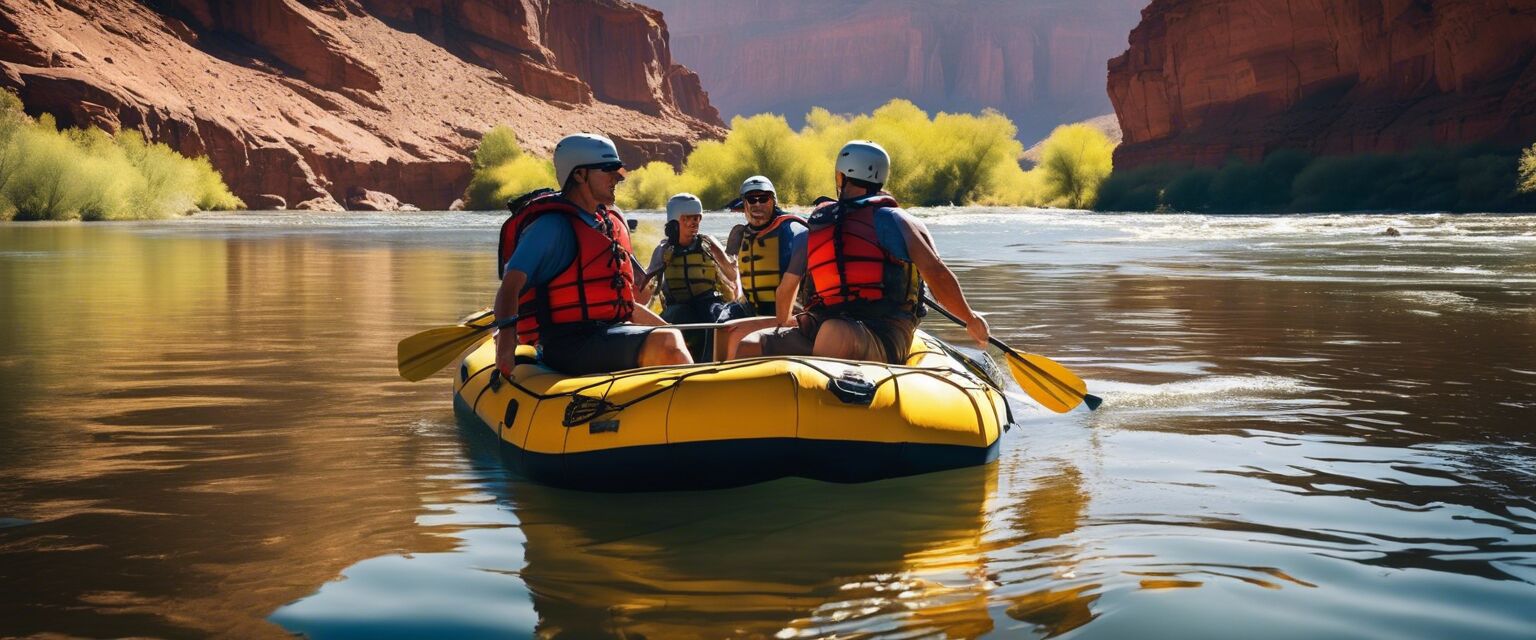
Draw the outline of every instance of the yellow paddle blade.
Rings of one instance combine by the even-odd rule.
[[[1010,352],[1005,354],[1010,369],[1014,378],[1026,394],[1046,408],[1058,413],[1068,412],[1088,398],[1091,408],[1096,408],[1099,398],[1086,394],[1086,384],[1078,377],[1065,367],[1043,356],[1025,353]]]
[[[426,379],[454,361],[460,354],[492,336],[488,323],[476,326],[457,325],[426,330],[402,340],[397,347],[398,369],[401,377],[412,382]]]

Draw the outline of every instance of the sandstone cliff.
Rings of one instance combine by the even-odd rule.
[[[908,98],[924,109],[972,112],[989,107],[1006,113],[1020,128],[1021,140],[1041,139],[1055,126],[1110,112],[1103,86],[1103,61],[1124,49],[1125,37],[1147,0],[853,0],[834,2],[815,0],[639,0],[663,11],[672,30],[675,57],[699,72],[713,102],[726,116],[777,111],[797,123],[812,106],[824,106],[835,112],[867,112],[895,97]]]
[[[583,129],[611,134],[634,163],[655,158],[679,163],[697,140],[723,136],[720,120],[693,73],[671,61],[666,25],[657,11],[621,0],[49,0],[0,0],[0,84],[19,92],[30,113],[52,112],[62,125],[98,125],[109,130],[135,128],[188,154],[207,154],[237,194],[254,206],[298,205],[333,207],[350,193],[380,191],[425,208],[445,208],[461,194],[470,170],[468,159],[481,133],[496,124],[511,124],[527,148],[547,154],[560,136]]]
[[[1481,142],[1514,145],[1536,142],[1536,0],[1154,0],[1130,36],[1130,49],[1109,63],[1108,89],[1125,136],[1115,155],[1116,169],[1158,162],[1217,164],[1232,156],[1253,160],[1277,149],[1294,148],[1329,154],[1408,150],[1425,144]]]

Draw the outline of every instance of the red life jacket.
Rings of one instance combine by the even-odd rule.
[[[616,210],[604,206],[595,214],[600,221],[597,228],[587,224],[584,211],[550,189],[526,195],[513,204],[513,214],[502,226],[498,252],[499,274],[504,276],[505,265],[514,252],[520,235],[534,220],[547,214],[562,214],[571,225],[576,238],[577,254],[571,264],[548,283],[525,289],[519,297],[519,319],[516,326],[520,343],[537,344],[541,327],[563,324],[589,322],[624,322],[631,318],[634,304],[632,250],[626,222]]]
[[[811,215],[807,249],[806,276],[809,280],[809,305],[810,309],[835,310],[852,306],[874,310],[915,311],[922,283],[913,264],[893,256],[880,245],[875,225],[876,208],[898,206],[890,195],[880,194],[849,203],[826,203]]]

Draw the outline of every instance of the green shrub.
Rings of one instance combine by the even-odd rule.
[[[499,125],[486,132],[476,150],[472,164],[472,169],[479,170],[494,167],[510,162],[523,155],[515,131],[504,125]]]
[[[505,209],[509,200],[539,188],[554,188],[554,168],[551,161],[526,154],[519,148],[515,132],[507,126],[496,126],[484,135],[472,161],[472,175],[464,193],[465,209],[486,211]]]
[[[849,140],[866,139],[880,143],[892,156],[891,176],[884,187],[901,201],[913,205],[982,204],[1080,206],[1093,201],[1097,186],[1109,172],[1111,145],[1100,133],[1085,126],[1064,128],[1047,147],[1057,155],[1057,175],[1066,175],[1067,189],[1058,179],[1053,194],[1047,187],[1050,171],[1024,171],[1017,165],[1024,148],[1016,138],[1016,128],[1006,116],[990,110],[977,115],[941,113],[932,117],[907,100],[893,100],[869,114],[842,117],[817,107],[807,115],[805,127],[796,132],[781,115],[765,114],[734,118],[725,140],[702,142],[687,156],[681,174],[662,164],[652,163],[631,171],[617,193],[621,208],[660,208],[671,195],[684,190],[697,194],[709,209],[722,206],[738,197],[740,184],[749,176],[762,174],[774,181],[781,204],[808,204],[820,195],[835,195],[834,162],[838,149]],[[469,208],[500,208],[498,194],[509,192],[496,170],[521,154],[511,130],[500,127],[487,133],[476,153],[475,170],[465,194]]]
[[[1100,189],[1099,210],[1148,210],[1152,207],[1191,211],[1241,212],[1262,211],[1316,212],[1366,210],[1439,211],[1501,211],[1529,209],[1536,200],[1517,193],[1519,161],[1512,152],[1476,145],[1451,148],[1422,148],[1405,154],[1368,154],[1314,158],[1301,151],[1278,151],[1257,164],[1233,161],[1218,169],[1169,166],[1145,167],[1112,175]],[[1150,203],[1156,193],[1156,205]]]
[[[23,160],[6,185],[6,198],[15,208],[14,218],[20,220],[56,220],[77,217],[81,206],[87,200],[78,152],[68,139],[53,132],[38,127],[22,131],[14,137],[12,143]]]
[[[1193,212],[1206,210],[1211,201],[1213,184],[1217,179],[1218,173],[1215,169],[1201,168],[1188,171],[1169,182],[1162,192],[1161,202],[1154,201],[1147,210],[1156,209],[1160,203],[1176,211],[1189,211]]]
[[[1093,206],[1100,186],[1111,173],[1114,144],[1101,132],[1085,123],[1057,127],[1047,139],[1043,147],[1041,164],[1048,197],[1064,206],[1078,208]]]
[[[194,203],[198,209],[208,211],[234,210],[246,208],[245,203],[233,194],[206,157],[192,159],[195,189]]]
[[[1126,171],[1113,172],[1100,187],[1095,208],[1102,211],[1155,211],[1165,206],[1164,200],[1166,189],[1177,177],[1190,170],[1188,166],[1160,164],[1146,166]]]
[[[1524,150],[1521,156],[1518,172],[1519,176],[1518,190],[1522,193],[1536,193],[1536,143]]]
[[[738,196],[741,183],[748,177],[761,174],[773,180],[780,203],[806,203],[821,193],[831,192],[832,175],[830,153],[824,163],[815,161],[820,152],[813,141],[795,133],[781,115],[761,114],[757,116],[732,118],[730,131],[724,140],[701,143],[686,159],[683,174],[707,208],[721,207]]]
[[[46,114],[34,121],[25,115],[14,95],[0,91],[0,218],[31,220],[79,218],[89,220],[166,217],[201,208],[243,208],[205,158],[187,159],[163,144],[148,144],[138,132],[128,131],[114,137],[97,128],[57,130],[53,116]]]
[[[693,191],[685,185],[688,181],[674,171],[666,162],[654,161],[627,173],[625,181],[620,184],[616,193],[618,206],[622,209],[663,209],[670,197],[680,192]]]

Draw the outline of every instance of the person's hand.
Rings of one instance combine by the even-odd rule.
[[[967,324],[967,330],[969,334],[984,351],[987,347],[990,336],[990,330],[987,322],[981,315],[973,313],[971,319]]]
[[[495,334],[496,348],[496,367],[506,379],[512,379],[512,372],[515,362],[516,350],[519,342],[514,331],[506,330],[500,330]]]

